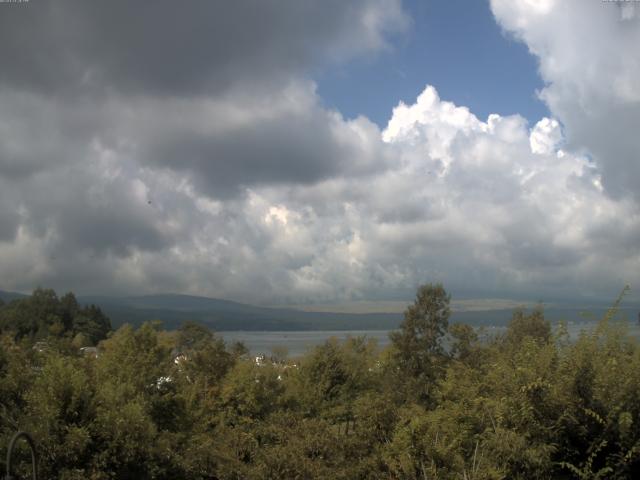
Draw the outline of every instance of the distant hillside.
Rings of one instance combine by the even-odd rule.
[[[114,327],[126,323],[138,324],[150,320],[160,320],[167,329],[176,328],[186,320],[198,321],[217,331],[241,330],[266,331],[289,330],[313,330],[392,329],[398,327],[402,314],[392,313],[358,314],[306,312],[289,309],[280,309],[261,307],[224,300],[184,295],[169,294],[128,297],[81,297],[79,302],[96,304],[109,316]]]
[[[125,297],[81,297],[79,302],[96,304],[109,316],[114,327],[127,323],[137,325],[149,320],[160,320],[166,329],[178,328],[182,323],[188,320],[198,321],[217,331],[245,330],[250,331],[281,331],[356,330],[385,330],[397,328],[402,320],[402,313],[372,313],[362,314],[344,313],[310,312],[281,308],[266,308],[225,300],[177,294]],[[569,304],[562,306],[552,306],[545,309],[545,316],[554,323],[560,320],[572,322],[581,322],[601,317],[606,311],[607,305],[600,305],[583,308]],[[466,323],[476,326],[505,325],[510,321],[513,309],[498,309],[494,310],[453,312],[449,321]],[[623,305],[621,316],[633,322],[637,319],[639,305]]]
[[[124,297],[92,296],[79,297],[78,301],[83,305],[96,304],[109,317],[114,328],[126,323],[138,325],[150,320],[160,320],[166,329],[175,329],[188,320],[200,322],[217,331],[307,331],[330,330],[387,330],[397,328],[402,320],[402,313],[371,313],[361,314],[299,311],[293,309],[260,307],[226,300],[178,294],[153,295]],[[545,308],[545,316],[554,323],[560,320],[579,322],[601,318],[608,306],[604,304],[581,307],[567,304],[562,306],[555,305]],[[450,323],[457,322],[467,323],[476,326],[487,325],[502,326],[508,323],[513,312],[512,309],[452,312]],[[640,305],[623,303],[620,315],[632,322],[637,322]],[[21,293],[0,291],[0,299],[6,302],[27,297]]]
[[[11,292],[0,290],[0,300],[1,300],[7,303],[13,300],[27,297],[27,295],[22,294],[14,292]]]

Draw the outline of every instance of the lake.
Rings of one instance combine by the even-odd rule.
[[[349,337],[364,336],[368,339],[375,339],[380,347],[384,347],[389,344],[389,330],[350,330],[348,331],[228,331],[217,332],[227,342],[242,341],[249,350],[252,355],[271,354],[273,347],[286,347],[290,356],[299,356],[304,354],[310,349],[325,342],[329,338],[334,337],[341,341]],[[570,322],[568,326],[569,335],[573,338],[577,338],[581,331],[593,329],[598,322],[592,321]],[[635,322],[628,322],[629,334],[636,338],[640,338],[640,325]],[[486,336],[491,336],[504,331],[505,327],[499,326],[488,326],[484,328]]]
[[[364,336],[375,339],[382,348],[389,343],[388,334],[390,330],[353,330],[351,331],[267,331],[262,332],[250,331],[237,331],[217,332],[227,342],[242,341],[253,355],[263,354],[270,354],[274,347],[286,347],[290,356],[298,356],[302,355],[315,346],[322,344],[329,338],[334,337],[340,340],[344,340],[348,337]]]

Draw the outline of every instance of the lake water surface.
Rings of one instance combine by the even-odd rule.
[[[268,331],[263,332],[249,331],[236,331],[218,332],[226,342],[242,341],[253,355],[263,354],[269,354],[274,347],[286,347],[290,356],[299,356],[306,353],[310,349],[323,343],[333,336],[339,340],[344,340],[348,337],[364,336],[376,340],[379,346],[383,347],[389,343],[388,330],[371,330],[363,331],[353,330],[351,331]]]
[[[323,343],[332,336],[343,341],[350,336],[354,337],[363,336],[377,341],[379,347],[384,347],[389,344],[389,330],[351,330],[349,331],[230,331],[217,332],[227,342],[242,341],[249,350],[252,355],[265,354],[270,354],[275,347],[286,347],[290,356],[299,356],[304,354],[312,348]],[[582,330],[591,331],[598,322],[592,321],[568,323],[568,331],[571,338],[577,338]],[[640,338],[640,325],[635,322],[628,322],[628,333],[635,338]],[[505,327],[488,326],[484,328],[484,336],[491,336],[504,331]]]

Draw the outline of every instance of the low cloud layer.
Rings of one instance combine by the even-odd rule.
[[[440,99],[435,88],[427,86],[412,105],[397,105],[384,131],[365,118],[347,119],[324,107],[311,79],[314,71],[359,55],[375,55],[411,24],[396,0],[364,0],[353,3],[297,2],[294,9],[277,2],[233,2],[233,6],[199,2],[184,10],[160,1],[152,10],[117,2],[93,9],[84,2],[31,2],[0,17],[0,52],[11,60],[0,75],[0,289],[29,290],[38,284],[83,293],[181,292],[273,304],[409,299],[420,282],[441,281],[458,296],[548,299],[614,295],[627,282],[640,286],[640,223],[637,193],[631,186],[640,179],[632,124],[612,128],[611,114],[634,120],[640,111],[632,80],[639,59],[629,43],[620,46],[613,60],[607,47],[640,34],[636,17],[608,5],[571,2],[573,11],[553,1],[491,2],[497,20],[540,58],[541,74],[548,85],[541,94],[556,118],[529,125],[521,116],[478,118],[465,108]],[[569,46],[578,47],[590,24],[604,41],[592,47],[586,67],[571,57]],[[23,57],[10,56],[7,49],[23,40]],[[44,44],[53,45],[53,56],[39,51]],[[603,89],[597,81],[614,81],[615,88]],[[33,36],[26,36],[27,26],[38,26]]]

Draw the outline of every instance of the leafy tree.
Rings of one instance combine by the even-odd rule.
[[[203,426],[215,421],[215,413],[218,407],[218,402],[223,380],[235,364],[236,360],[234,353],[228,351],[224,342],[221,338],[211,335],[208,341],[197,343],[197,347],[186,351],[183,356],[176,359],[172,371],[172,375],[189,410],[194,421]]]
[[[389,334],[394,350],[394,362],[396,367],[409,382],[406,386],[411,394],[416,395],[419,400],[425,402],[432,400],[435,381],[442,376],[445,354],[442,341],[447,331],[450,312],[450,296],[441,284],[425,284],[418,289],[415,302],[404,311],[404,319],[400,326],[400,330]]]
[[[505,340],[507,344],[518,346],[526,338],[530,338],[537,342],[546,343],[551,340],[551,325],[544,317],[544,312],[542,306],[538,306],[529,314],[522,308],[516,310],[513,315],[507,329]]]
[[[25,396],[27,418],[24,425],[38,440],[38,447],[42,460],[41,475],[48,479],[56,474],[65,476],[71,468],[84,473],[84,469],[91,461],[95,446],[91,434],[91,423],[95,415],[95,398],[94,383],[90,377],[91,373],[83,359],[71,358],[52,352],[45,355],[44,362],[30,389]]]
[[[251,362],[246,361],[239,363],[230,371],[223,384],[220,401],[223,407],[233,418],[237,416],[253,419],[262,419],[278,408],[280,398],[284,390],[282,383],[278,378],[278,370],[270,364],[259,366]]]
[[[179,349],[196,349],[202,345],[210,342],[213,338],[213,334],[209,329],[198,323],[190,321],[184,322],[178,331],[177,340],[177,345]]]
[[[83,334],[88,343],[93,346],[106,337],[111,328],[110,321],[97,306],[92,305],[81,307],[72,293],[68,293],[59,299],[53,290],[37,288],[28,298],[14,300],[0,309],[0,329],[4,332],[11,332],[16,340],[26,339],[32,342],[64,338],[72,339],[79,333]]]
[[[302,361],[298,373],[292,377],[293,388],[289,390],[296,402],[310,414],[319,414],[329,416],[340,422],[347,422],[352,417],[351,405],[357,396],[373,386],[373,376],[372,368],[375,362],[375,344],[368,342],[363,337],[349,338],[342,346],[335,338],[329,339],[322,345],[318,346]]]
[[[110,320],[104,314],[99,307],[92,305],[77,310],[73,318],[72,323],[71,334],[83,333],[95,346],[101,340],[105,339],[111,330]]]
[[[450,352],[452,357],[462,361],[472,361],[477,350],[478,335],[472,326],[460,323],[455,323],[449,327],[449,331],[452,341]]]

